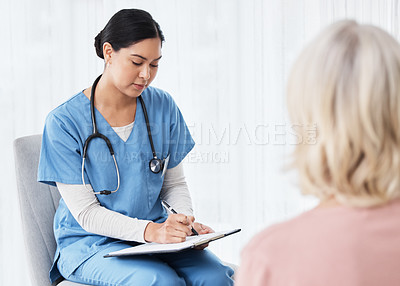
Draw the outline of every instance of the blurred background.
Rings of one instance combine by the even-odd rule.
[[[0,5],[0,81],[1,147],[3,155],[0,166],[1,189],[0,210],[0,285],[29,285],[28,270],[26,262],[16,189],[12,143],[16,137],[42,133],[45,116],[54,108],[73,95],[91,85],[96,76],[102,72],[103,62],[97,57],[93,46],[94,38],[114,13],[123,8],[140,8],[148,11],[160,25],[166,37],[158,75],[153,85],[170,92],[180,108],[197,144],[194,150],[185,160],[185,172],[194,204],[196,219],[218,230],[241,228],[243,232],[211,244],[210,248],[225,261],[240,264],[240,250],[256,232],[272,224],[292,217],[315,206],[318,201],[309,197],[302,197],[296,183],[296,173],[288,168],[291,152],[296,144],[314,144],[316,126],[309,126],[310,138],[299,138],[289,122],[285,105],[285,84],[290,67],[301,49],[320,29],[337,20],[347,18],[378,25],[399,39],[399,0],[264,0],[198,0],[194,1],[174,0],[35,0],[1,0]]]

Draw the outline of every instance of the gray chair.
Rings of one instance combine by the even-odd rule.
[[[34,286],[43,286],[50,285],[49,274],[56,248],[56,244],[53,232],[53,219],[60,199],[60,195],[56,187],[51,186],[37,182],[37,170],[39,161],[41,142],[41,135],[34,135],[16,139],[14,142],[14,151],[17,185],[25,243],[28,255],[28,262],[31,280]],[[85,285],[64,280],[57,285],[63,286]],[[229,263],[224,263],[236,270],[237,266]]]
[[[54,215],[59,203],[60,195],[57,188],[53,187],[37,182],[37,172],[41,143],[41,135],[33,135],[14,140],[14,151],[17,185],[24,237],[28,258],[28,262],[32,284],[35,286],[42,286],[51,285],[49,278],[49,271],[51,267],[56,248],[56,244],[53,232],[53,221]],[[64,280],[57,285],[63,286],[77,286],[81,284]]]

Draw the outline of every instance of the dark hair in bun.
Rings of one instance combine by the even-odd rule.
[[[94,45],[98,56],[104,60],[103,49],[103,44],[106,42],[110,43],[115,51],[125,48],[139,41],[150,38],[160,38],[162,44],[165,39],[159,25],[148,12],[137,9],[123,9],[113,15],[102,31],[96,36]]]

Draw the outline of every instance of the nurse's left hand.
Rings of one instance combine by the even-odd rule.
[[[211,228],[210,227],[200,223],[196,222],[194,222],[193,225],[194,229],[200,234],[214,233],[215,231]],[[202,250],[206,248],[210,244],[206,244],[199,246],[195,247],[195,249],[200,250]]]

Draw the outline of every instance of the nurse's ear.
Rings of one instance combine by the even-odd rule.
[[[103,52],[104,58],[106,65],[112,64],[111,63],[111,61],[112,55],[114,51],[111,44],[109,42],[105,42],[103,45]]]

